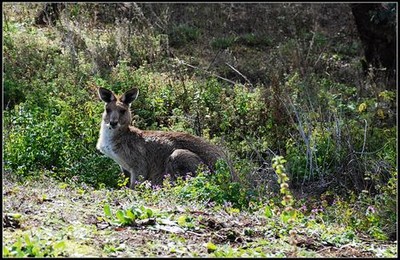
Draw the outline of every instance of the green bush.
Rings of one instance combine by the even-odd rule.
[[[200,32],[198,28],[185,24],[180,24],[182,25],[173,26],[168,34],[169,38],[169,43],[171,47],[181,47],[189,43],[194,42],[200,37]]]
[[[375,98],[357,98],[355,87],[336,82],[329,78],[313,75],[306,77],[301,77],[297,72],[287,77],[285,86],[286,92],[292,94],[285,96],[286,106],[295,120],[297,127],[297,133],[292,133],[286,142],[286,156],[291,177],[295,182],[319,180],[322,176],[334,179],[340,184],[361,192],[369,184],[364,181],[365,173],[370,172],[376,172],[375,176],[381,176],[373,182],[378,182],[387,180],[382,174],[377,172],[373,165],[372,161],[380,161],[388,167],[385,171],[396,166],[393,162],[394,155],[393,150],[394,140],[390,138],[391,134],[396,128],[386,127],[379,127],[379,113],[383,113],[379,106],[379,100]],[[385,153],[385,158],[380,157]],[[384,92],[381,96],[386,96]]]
[[[248,207],[250,201],[254,199],[246,188],[239,182],[232,181],[232,176],[229,168],[225,161],[217,161],[215,173],[211,173],[200,168],[197,175],[194,177],[190,177],[186,180],[179,178],[173,188],[175,194],[180,198],[184,200],[192,200],[220,205],[231,205],[235,208],[241,209]]]
[[[4,98],[5,105],[11,107],[21,102],[25,101],[27,95],[36,90],[32,85],[39,81],[50,81],[57,77],[56,73],[52,73],[52,65],[57,58],[60,52],[60,48],[54,44],[48,44],[48,38],[40,31],[35,28],[25,28],[24,25],[16,23],[9,23],[4,32],[4,44],[3,48],[4,56],[3,62],[4,68]],[[24,29],[16,29],[21,26]]]
[[[5,137],[4,158],[5,169],[10,170],[22,178],[34,175],[39,171],[43,169],[53,172],[54,176],[60,179],[68,177],[79,176],[79,180],[97,185],[101,183],[105,183],[112,186],[116,186],[117,182],[116,178],[117,168],[112,161],[103,157],[95,148],[98,136],[101,111],[99,105],[89,101],[80,105],[72,106],[64,100],[50,98],[45,106],[41,108],[25,103],[21,104],[14,109],[6,112],[7,123],[9,131]]]

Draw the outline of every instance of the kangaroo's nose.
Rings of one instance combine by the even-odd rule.
[[[117,126],[118,122],[116,121],[110,121],[110,125],[113,129],[114,128]]]

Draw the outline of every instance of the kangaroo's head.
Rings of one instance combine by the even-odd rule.
[[[110,129],[116,129],[127,128],[130,124],[132,119],[130,111],[130,104],[137,98],[139,91],[137,88],[134,88],[125,92],[122,96],[118,97],[111,91],[105,88],[99,87],[98,92],[100,99],[105,102],[105,110],[102,117],[103,122]]]

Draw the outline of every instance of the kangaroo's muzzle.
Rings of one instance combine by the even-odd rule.
[[[110,122],[109,126],[110,128],[111,130],[111,128],[114,129],[117,127],[118,123],[119,122]]]

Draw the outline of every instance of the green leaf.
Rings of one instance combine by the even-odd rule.
[[[19,213],[13,213],[15,214],[11,214],[11,217],[15,219],[18,219],[22,217],[23,216]]]
[[[127,223],[126,222],[125,219],[125,215],[123,211],[122,210],[118,210],[116,213],[116,216],[119,221],[123,224]]]
[[[14,248],[19,249],[22,247],[22,242],[20,236],[15,243],[13,245]]]
[[[147,219],[148,218],[149,218],[153,216],[154,215],[153,211],[149,208],[147,208],[145,212],[146,212]]]
[[[294,220],[296,220],[297,216],[297,211],[295,210],[291,210],[289,213],[290,217]]]
[[[26,235],[25,233],[24,239],[27,246],[33,245],[32,244],[32,243],[30,238],[27,233]]]
[[[281,215],[281,217],[280,215],[281,219],[284,223],[288,223],[288,221],[291,217],[289,213],[288,215],[288,213],[284,211]]]
[[[211,242],[208,242],[206,245],[208,252],[215,252],[213,251],[217,250],[217,246]]]
[[[107,204],[105,204],[104,207],[104,212],[107,217],[111,218],[112,216],[111,210],[109,205]]]
[[[37,257],[38,256],[42,256],[45,254],[41,253],[41,248],[39,246],[35,245],[33,246],[32,247],[31,252],[33,256]]]
[[[131,209],[127,209],[125,213],[127,214],[125,216],[132,221],[134,221],[136,219],[136,215],[133,213]]]
[[[136,217],[140,217],[143,213],[143,209],[142,211],[143,206],[139,207],[134,207],[133,206],[132,211],[136,216]]]
[[[10,256],[10,252],[6,246],[3,246],[3,256],[5,257]]]
[[[61,241],[56,243],[53,245],[53,248],[58,251],[63,251],[66,247],[65,241]]]
[[[179,217],[177,221],[178,225],[182,226],[186,226],[186,215],[183,215]]]
[[[272,216],[273,214],[270,206],[267,205],[265,208],[265,209],[264,213],[267,218],[273,217]]]

